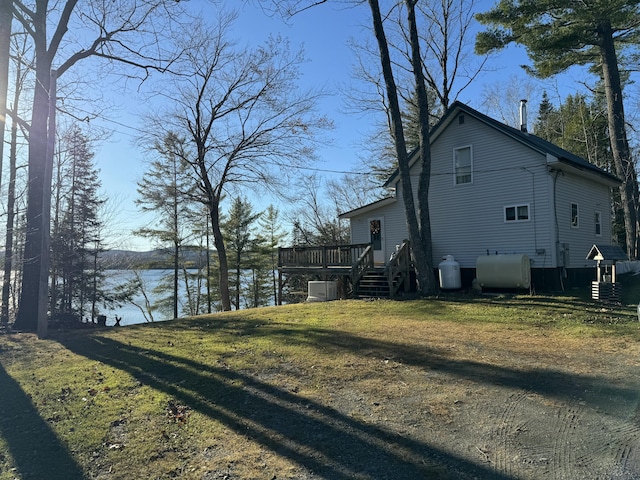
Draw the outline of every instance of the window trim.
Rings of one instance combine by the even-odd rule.
[[[572,202],[571,204],[570,215],[570,227],[573,229],[579,229],[580,225],[580,213],[579,204],[577,203]],[[575,208],[575,217],[574,214],[574,206]]]
[[[503,208],[503,219],[504,223],[520,223],[527,222],[531,221],[530,204],[526,203],[516,204],[505,205]],[[526,206],[527,212],[527,218],[519,218],[518,209]],[[508,219],[507,214],[507,209],[514,209],[515,218],[511,219]]]
[[[473,156],[473,145],[464,145],[466,146],[455,147],[453,150],[453,182],[454,186],[457,186],[473,184],[474,179],[473,170],[473,163],[474,165]],[[460,150],[464,150],[469,148],[470,174],[469,172],[470,181],[461,183],[458,182],[458,175],[456,163],[456,152]]]

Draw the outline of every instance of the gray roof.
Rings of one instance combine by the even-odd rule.
[[[593,245],[588,254],[586,259],[590,260],[594,260],[597,256],[601,256],[603,260],[613,260],[611,261],[627,260],[627,256],[623,249],[619,246],[613,245]]]
[[[349,211],[345,212],[339,214],[339,218],[350,218],[355,216],[380,207],[393,203],[397,200],[395,197],[388,197],[381,199]]]
[[[620,184],[621,180],[616,176],[576,155],[534,135],[509,126],[479,112],[463,103],[456,100],[445,113],[438,123],[431,129],[430,140],[432,143],[452,119],[456,117],[459,111],[474,117],[486,124],[543,154],[549,154],[557,158],[560,162],[565,163],[581,170],[585,170],[602,177],[610,182]],[[397,168],[384,185],[389,186],[396,178],[400,174]],[[419,149],[417,149],[410,153],[410,158],[414,157]]]

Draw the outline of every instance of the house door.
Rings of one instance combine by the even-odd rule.
[[[384,218],[382,217],[369,218],[370,242],[372,243],[374,255],[374,264],[385,264],[385,253],[384,230]]]

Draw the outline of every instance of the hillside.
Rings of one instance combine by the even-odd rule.
[[[108,269],[166,269],[173,268],[172,259],[172,251],[169,249],[157,249],[143,252],[126,250],[119,250],[115,249],[104,252],[100,254],[100,264],[103,268]],[[183,248],[182,254],[189,267],[196,268],[205,264],[205,259],[203,253],[200,249],[194,247],[192,248]],[[210,252],[215,255],[215,250]]]
[[[232,479],[360,480],[471,479],[612,478],[627,480],[640,478],[640,328],[634,306],[612,308],[567,297],[513,296],[478,297],[450,295],[437,299],[409,301],[341,301],[246,310],[159,323],[76,332],[54,332],[48,341],[26,334],[0,335],[0,404],[5,405],[0,421],[0,480],[46,478],[50,480],[171,478],[195,480]]]

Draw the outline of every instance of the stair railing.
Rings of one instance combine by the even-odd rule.
[[[410,250],[409,241],[405,239],[400,247],[394,252],[385,268],[385,273],[388,281],[390,298],[394,298],[400,289],[401,287],[408,288],[409,284],[409,274],[411,266]]]
[[[358,284],[367,271],[373,268],[374,264],[374,260],[373,249],[372,245],[368,245],[352,266],[350,275],[353,288],[355,289]]]

